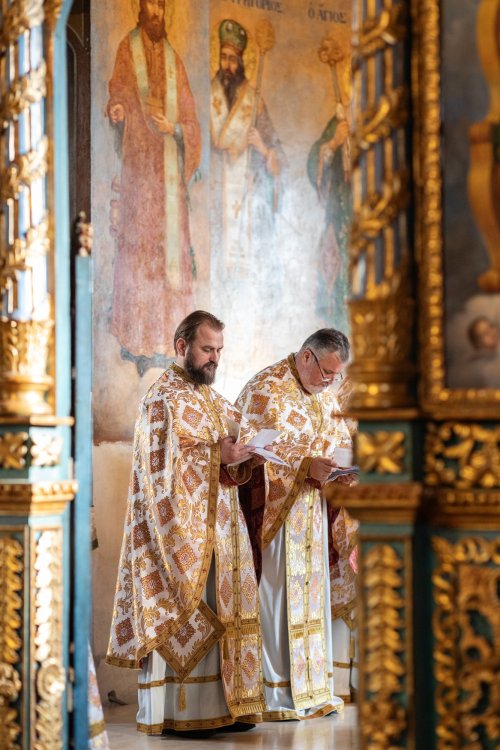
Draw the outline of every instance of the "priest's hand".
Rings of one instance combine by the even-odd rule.
[[[252,457],[251,449],[243,443],[235,442],[234,438],[228,436],[220,440],[220,463],[224,465],[245,461]]]
[[[256,467],[265,463],[266,463],[267,459],[264,457],[257,454],[253,454],[252,464],[252,468]],[[263,448],[268,451],[273,451],[273,446],[271,445],[267,445]],[[253,447],[249,446],[249,450],[253,451]]]
[[[356,474],[349,474],[347,475],[339,476],[335,481],[336,484],[342,484],[348,486],[353,486],[359,483],[359,480]]]
[[[318,481],[321,483],[325,482],[331,474],[332,470],[336,465],[334,461],[323,457],[316,457],[311,460],[311,463],[309,469],[309,477]]]

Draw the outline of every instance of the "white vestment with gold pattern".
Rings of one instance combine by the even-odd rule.
[[[249,479],[252,470],[245,463],[226,473],[221,469],[219,440],[228,435],[227,418],[241,422],[241,439],[248,439],[254,432],[231,405],[210,387],[194,384],[182,369],[173,363],[153,385],[141,402],[134,440],[134,457],[107,662],[117,666],[141,668],[139,730],[155,735],[168,727],[187,729],[220,726],[233,723],[237,717],[263,711],[259,610],[256,580],[250,543],[235,484]],[[191,684],[214,690],[223,699],[217,716],[202,703],[189,707]],[[210,664],[213,673],[198,681],[193,678],[220,643],[219,664]],[[207,589],[213,584],[214,596],[207,601]],[[176,711],[168,703],[177,699]]]
[[[265,502],[260,505],[258,488],[245,511],[251,535],[258,540],[262,557],[262,575],[259,586],[263,640],[263,661],[265,692],[268,709],[264,719],[308,718],[339,710],[344,702],[333,694],[334,666],[350,662],[350,631],[343,618],[353,614],[355,594],[355,574],[352,566],[353,538],[357,525],[344,510],[336,511],[334,522],[329,522],[327,506],[316,482],[307,478],[310,464],[314,456],[333,457],[335,445],[350,446],[352,439],[344,420],[339,416],[339,406],[332,387],[319,394],[310,394],[302,388],[293,355],[261,371],[247,384],[235,403],[255,429],[272,428],[281,432],[272,448],[288,465],[266,463]],[[329,535],[335,555],[332,563],[329,559]],[[336,638],[331,635],[333,618]],[[344,694],[349,695],[348,679]],[[256,514],[260,520],[255,527]]]

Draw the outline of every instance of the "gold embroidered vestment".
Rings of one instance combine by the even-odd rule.
[[[273,445],[273,449],[289,466],[266,463],[265,500],[261,509],[258,492],[253,494],[251,512],[260,516],[258,526],[247,516],[251,533],[262,547],[268,546],[284,523],[286,536],[288,624],[292,694],[296,709],[307,709],[332,700],[327,678],[332,665],[327,664],[325,643],[324,586],[330,584],[332,596],[332,614],[340,599],[344,608],[354,597],[353,570],[347,570],[343,557],[349,545],[343,537],[347,531],[351,534],[353,522],[343,510],[337,519],[342,522],[332,524],[329,531],[337,557],[334,567],[337,577],[324,581],[324,561],[328,551],[324,549],[323,525],[327,520],[322,508],[322,495],[315,482],[307,478],[312,457],[319,456],[332,458],[335,445],[349,446],[353,443],[346,423],[339,415],[340,411],[333,389],[329,388],[318,394],[310,394],[302,387],[292,354],[285,359],[263,370],[250,380],[236,401],[237,406],[255,429],[272,428],[282,432]],[[347,577],[339,581],[339,573]]]
[[[226,700],[233,717],[263,711],[259,616],[256,579],[246,525],[237,499],[237,487],[220,481],[220,439],[228,435],[226,417],[241,422],[241,438],[248,439],[254,432],[233,406],[208,386],[195,385],[175,363],[154,384],[141,402],[135,433],[133,463],[107,662],[117,666],[139,668],[143,657],[156,649],[182,681],[217,642],[221,641],[221,671]],[[215,558],[217,613],[213,612],[202,599],[213,554]],[[230,471],[233,481],[242,482],[250,477],[250,468],[243,464]]]

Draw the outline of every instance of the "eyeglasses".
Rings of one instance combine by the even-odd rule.
[[[337,383],[342,382],[343,378],[343,373],[340,372],[336,373],[332,373],[328,374],[324,372],[315,353],[311,348],[309,350],[313,356],[321,374],[322,378],[324,382]]]

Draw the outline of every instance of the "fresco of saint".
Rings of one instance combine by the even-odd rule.
[[[319,293],[320,305],[326,304],[326,319],[334,319],[339,327],[343,328],[347,325],[346,312],[346,301],[348,294],[347,261],[347,245],[352,215],[351,164],[348,111],[350,100],[350,53],[333,33],[324,38],[318,51],[319,59],[330,67],[334,93],[333,114],[320,136],[310,150],[307,165],[308,176],[324,208],[324,224],[320,240]]]
[[[223,270],[246,269],[258,261],[258,247],[268,238],[272,228],[273,215],[278,206],[279,192],[279,178],[286,159],[265,104],[260,94],[261,75],[256,89],[250,84],[245,68],[244,56],[249,40],[247,30],[235,20],[224,19],[218,27],[219,49],[219,67],[211,82],[211,98],[210,102],[212,153],[212,171],[214,203],[214,229],[217,245],[223,248]],[[269,23],[260,32],[261,58],[268,46],[274,43],[272,27]]]
[[[199,163],[201,148],[200,129],[195,110],[195,105],[184,66],[167,37],[165,21],[167,0],[141,0],[137,25],[119,44],[109,88],[108,116],[112,125],[116,129],[121,157],[121,177],[113,186],[120,198],[113,203],[111,230],[116,238],[117,251],[115,260],[111,331],[121,344],[121,358],[135,362],[140,376],[149,366],[165,364],[166,343],[172,339],[176,322],[192,309],[192,290],[194,270],[194,256],[190,241],[187,186]]]

